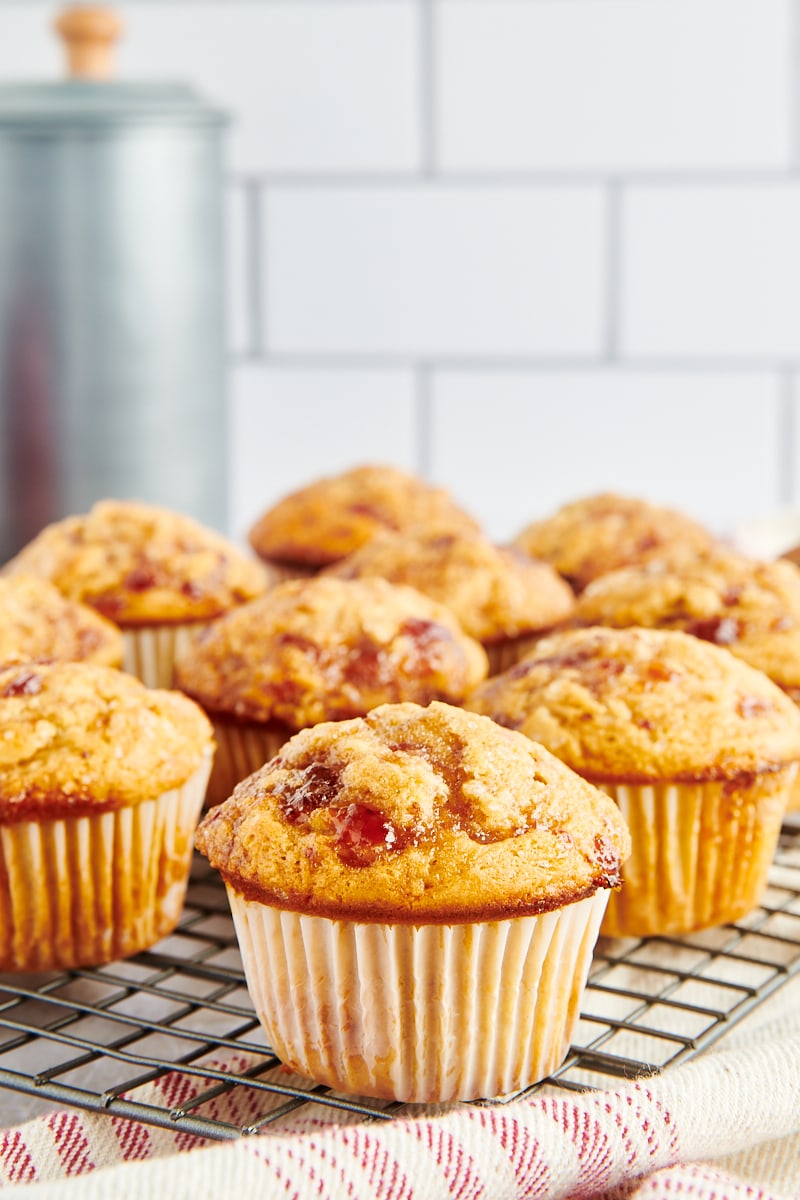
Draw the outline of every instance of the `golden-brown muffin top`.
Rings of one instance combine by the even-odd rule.
[[[573,592],[549,564],[536,561],[516,549],[496,546],[477,531],[448,532],[435,527],[418,527],[406,533],[383,532],[328,571],[340,578],[379,576],[396,583],[407,584],[446,605],[455,613],[464,631],[485,644],[555,626],[571,614],[574,602]]]
[[[32,663],[0,669],[0,824],[31,819],[52,819],[114,809],[137,803],[184,784],[197,769],[213,744],[210,724],[200,709],[180,693],[148,689],[135,678],[114,669],[85,663]]]
[[[658,556],[666,548],[678,543],[685,552],[703,552],[714,543],[711,534],[686,515],[667,508],[655,506],[640,499],[604,493],[582,498],[566,505],[548,518],[530,524],[515,539],[515,544],[531,556],[550,562],[578,593],[595,578],[623,566]]]
[[[544,744],[574,769],[592,780],[640,782],[727,779],[776,769],[800,757],[800,711],[772,681],[722,648],[680,632],[636,628],[616,629],[594,627],[556,633],[542,640],[531,654],[503,674],[479,687],[467,703],[473,709]]]
[[[87,606],[67,599],[50,583],[34,576],[15,575],[7,577],[0,576],[0,664],[33,660],[86,661],[118,668],[122,663],[122,636],[118,628]]]
[[[726,648],[788,690],[800,688],[800,568],[787,561],[759,561],[721,552],[709,557],[681,563],[655,561],[610,573],[593,582],[578,599],[574,620],[582,625],[639,626],[681,630]]]
[[[238,785],[232,797],[209,813],[198,830],[197,845],[229,884],[249,898],[299,912],[367,921],[453,923],[528,915],[558,907],[618,883],[620,863],[630,851],[628,832],[616,805],[536,744],[483,718],[438,702],[424,708],[409,703],[379,707],[362,719],[319,725],[294,736],[268,764]]]
[[[323,721],[357,716],[382,703],[412,700],[421,704],[440,698],[458,702],[487,675],[488,665],[484,647],[466,636],[449,610],[416,591],[376,578],[348,581],[320,576],[310,580],[293,580],[277,585],[262,598],[231,613],[196,633],[176,662],[175,683],[210,711],[263,722],[277,719],[295,730]]]
[[[446,491],[432,486],[416,476],[389,466],[364,465],[335,476],[323,478],[285,497],[258,519],[249,532],[249,540],[255,551],[264,559],[319,567],[335,562],[351,553],[383,529],[403,529],[421,523],[431,523],[457,530],[477,528],[476,522],[457,505]]]
[[[182,514],[134,501],[105,500],[96,504],[88,514],[71,516],[48,526],[4,568],[5,574],[26,573],[49,579],[66,597],[86,603],[120,626],[129,626],[210,619],[262,593],[268,582],[262,565],[244,555],[230,541]]]

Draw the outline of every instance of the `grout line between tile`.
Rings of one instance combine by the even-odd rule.
[[[287,352],[233,353],[228,356],[229,363],[260,363],[264,365],[292,369],[419,369],[419,362],[424,361],[427,371],[448,370],[530,372],[577,372],[598,371],[630,373],[666,372],[712,374],[773,374],[783,371],[800,371],[800,360],[746,358],[691,358],[682,356],[653,358],[641,357],[612,357],[604,354],[554,357],[530,355],[477,357],[466,354],[405,353],[344,351],[340,353],[310,349],[302,352]]]
[[[755,185],[760,186],[796,185],[800,180],[800,144],[797,162],[787,167],[764,168],[648,169],[576,169],[460,170],[435,170],[435,182],[443,187],[497,188],[502,187],[605,187],[616,180],[630,186],[678,188]],[[371,171],[361,168],[351,169],[282,170],[266,169],[247,176],[271,187],[326,188],[374,187],[423,188],[430,185],[431,177],[428,172],[404,169]],[[432,113],[429,156],[437,158],[435,120]],[[427,7],[434,0],[418,0]]]
[[[257,179],[248,178],[245,183],[246,215],[246,241],[249,251],[247,275],[248,357],[260,357],[266,354],[265,337],[266,325],[265,299],[263,283],[263,246],[262,203],[265,199],[263,184]]]

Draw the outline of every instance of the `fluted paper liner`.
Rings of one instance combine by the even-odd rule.
[[[233,719],[218,719],[211,716],[217,748],[207,791],[206,803],[209,807],[222,802],[230,796],[236,784],[257,770],[273,757],[292,735],[291,730],[278,726],[274,723],[267,724]]]
[[[474,924],[413,926],[341,921],[289,912],[245,899],[231,887],[227,888],[250,994],[271,1046],[284,1063],[312,1078],[344,1092],[418,1102],[443,1102],[506,1095],[549,1075],[564,1060],[577,1022],[580,1003],[608,893],[601,889],[587,899],[541,915]]]
[[[504,672],[534,650],[544,635],[553,631],[549,628],[540,632],[514,638],[502,639],[495,642],[483,643],[489,662],[489,676],[493,676]]]
[[[189,622],[126,628],[122,629],[123,643],[123,670],[135,676],[149,688],[171,688],[173,684],[174,662],[196,632],[211,623],[207,621]]]
[[[622,868],[622,888],[611,896],[601,931],[607,936],[654,936],[671,933],[685,933],[737,920],[758,905],[767,883],[767,876],[777,844],[788,795],[798,767],[794,763],[781,770],[738,779],[692,784],[667,783],[647,786],[599,784],[616,801],[630,829],[633,852]]]
[[[46,821],[23,821],[0,826],[0,971],[35,971],[98,964],[136,953],[158,941],[175,927],[181,915],[189,873],[194,832],[202,805],[211,762],[211,749],[187,784],[148,800],[113,811]]]

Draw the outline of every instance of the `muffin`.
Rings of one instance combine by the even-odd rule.
[[[34,576],[14,575],[0,578],[0,664],[35,660],[84,661],[118,668],[122,663],[122,635],[117,627],[83,604],[68,600],[50,583]]]
[[[213,747],[210,725],[198,707],[181,694],[149,690],[137,680],[111,668],[84,663],[34,663],[0,669],[0,890],[0,971],[36,971],[98,964],[136,953],[171,931],[180,917],[188,878],[193,834],[202,803]]]
[[[354,468],[336,476],[323,478],[285,497],[260,516],[249,531],[249,540],[256,553],[276,571],[286,577],[314,574],[322,567],[338,561],[368,542],[377,533],[386,529],[398,530],[429,523],[455,530],[476,529],[477,523],[456,504],[446,491],[432,486],[417,476],[389,466],[366,465]]]
[[[679,559],[674,556],[614,571],[593,582],[578,599],[573,620],[576,625],[636,626],[677,629],[725,647],[732,653],[765,673],[800,706],[800,569],[788,561],[758,561],[720,550],[700,558]],[[800,810],[800,777],[798,773],[788,801],[789,810]]]
[[[505,669],[532,648],[538,636],[570,617],[574,604],[573,592],[549,564],[533,560],[517,549],[496,546],[477,531],[452,532],[425,525],[406,532],[383,532],[327,572],[340,578],[382,577],[392,582],[409,585],[451,608],[465,632],[482,643],[488,654],[491,674]]]
[[[4,568],[4,574],[32,574],[51,581],[65,597],[85,603],[123,629],[124,667],[152,687],[171,686],[174,653],[191,630],[265,591],[268,577],[260,564],[244,555],[226,539],[179,513],[133,501],[106,500],[95,505],[88,514],[69,517],[48,526]]]
[[[515,544],[528,555],[550,562],[578,594],[595,578],[620,567],[662,555],[668,549],[677,546],[683,554],[702,554],[714,545],[714,540],[708,531],[684,514],[667,508],[658,507],[639,499],[604,493],[582,498],[566,505],[548,518],[529,525],[515,538]]]
[[[350,581],[320,577],[310,580],[289,580],[277,585],[261,599],[243,607],[205,629],[190,641],[176,663],[176,684],[200,704],[212,718],[219,749],[207,795],[211,805],[225,799],[238,781],[264,764],[294,732],[322,721],[360,716],[382,703],[410,701],[426,704],[435,699],[459,702],[486,676],[488,663],[481,645],[464,634],[449,610],[413,589],[375,578]]]
[[[796,701],[800,702],[800,568],[787,561],[760,561],[721,551],[713,556],[681,563],[656,561],[615,571],[595,581],[578,597],[573,622],[584,626],[601,625],[620,628],[635,626],[680,630],[721,646],[766,674]]]
[[[630,828],[634,852],[623,869],[623,889],[611,898],[603,930],[608,935],[653,935],[686,932],[738,919],[760,902],[800,754],[800,711],[772,681],[722,648],[677,631],[591,628],[559,632],[541,641],[531,656],[477,689],[467,706],[544,744],[574,770],[615,798]]]
[[[784,552],[780,557],[780,561],[788,561],[794,565],[800,567],[800,545],[794,545]]]
[[[250,992],[271,1046],[291,1068],[342,1091],[419,1102],[447,1101],[510,1093],[544,1077],[559,1065],[568,1050],[603,909],[630,843],[616,806],[540,747],[475,715],[436,701],[426,708],[409,703],[381,706],[362,718],[315,726],[296,735],[271,762],[239,785],[231,798],[208,814],[198,830],[197,846],[221,873],[228,891]]]

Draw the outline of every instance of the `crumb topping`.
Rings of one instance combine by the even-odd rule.
[[[680,632],[632,628],[618,630],[594,627],[552,634],[510,670],[481,685],[467,702],[469,707],[542,743],[582,775],[600,781],[633,782],[725,779],[777,769],[800,758],[800,711],[772,681],[722,648]]]
[[[657,561],[612,572],[591,584],[578,600],[574,620],[582,625],[637,626],[680,630],[721,646],[766,674],[787,691],[800,685],[800,568],[787,561],[760,561],[721,551],[713,556],[688,562]]]
[[[428,526],[401,533],[385,532],[372,538],[368,543],[329,570],[339,578],[383,577],[394,583],[409,585],[451,608],[467,634],[485,643],[519,636],[556,625],[570,615],[574,601],[572,591],[550,564],[535,561],[518,549],[496,546],[477,531],[459,532]]]
[[[529,555],[549,561],[577,592],[581,592],[592,580],[614,569],[657,556],[666,547],[679,543],[683,553],[702,553],[713,545],[713,537],[699,524],[680,512],[650,504],[642,500],[609,493],[604,493],[582,498],[564,506],[550,517],[530,524],[516,537],[516,544]]]
[[[210,711],[265,722],[276,719],[296,730],[321,721],[357,716],[382,703],[410,700],[425,704],[434,699],[459,701],[486,676],[488,665],[484,648],[465,635],[449,610],[412,589],[371,578],[351,581],[321,577],[280,583],[264,596],[199,631],[176,661],[175,683]]]
[[[71,516],[48,526],[3,569],[6,574],[30,573],[51,581],[65,597],[86,603],[121,627],[161,622],[207,620],[262,593],[268,584],[263,566],[240,552],[231,542],[184,515],[134,501],[105,500],[95,505],[88,514]]]
[[[209,812],[198,831],[197,845],[230,884],[249,897],[297,911],[383,922],[465,921],[546,911],[618,883],[620,863],[630,851],[627,830],[614,802],[581,779],[541,747],[474,714],[436,702],[425,708],[409,703],[380,706],[361,719],[321,724],[296,735],[271,762],[239,785],[230,799]]]
[[[33,576],[13,575],[6,577],[0,576],[0,664],[41,659],[51,659],[63,661],[83,660],[109,666],[122,666],[122,637],[118,628],[87,606],[67,599],[49,582]]]
[[[0,669],[0,824],[33,818],[49,819],[134,804],[186,783],[212,745],[210,724],[200,708],[179,693],[148,689],[136,679],[112,668],[83,663],[32,663]]]
[[[285,497],[261,516],[249,531],[249,540],[255,551],[264,559],[318,567],[337,561],[354,551],[383,529],[401,529],[427,522],[457,530],[478,528],[476,522],[460,508],[445,490],[431,486],[419,477],[389,466],[364,465],[335,476],[323,478]]]

